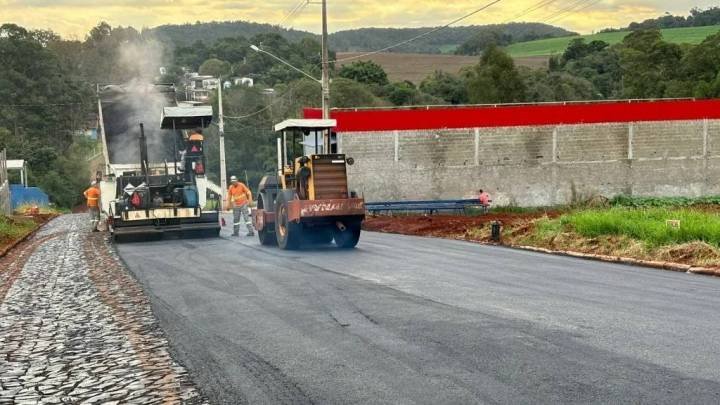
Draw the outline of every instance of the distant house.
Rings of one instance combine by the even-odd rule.
[[[186,74],[186,83],[185,84],[187,101],[207,102],[210,97],[210,92],[217,89],[219,87],[220,83],[219,79],[208,75],[200,75],[195,72]]]
[[[240,86],[240,85],[249,87],[253,87],[254,85],[254,79],[247,77],[242,77],[238,78],[234,78],[232,83],[236,86]]]

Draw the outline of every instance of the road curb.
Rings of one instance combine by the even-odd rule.
[[[680,272],[691,274],[699,274],[720,277],[720,269],[709,268],[664,261],[652,261],[616,256],[602,255],[569,251],[555,250],[530,246],[517,245],[488,244],[490,245],[501,246],[515,249],[555,255],[560,256],[572,257],[591,260],[629,265],[633,265],[669,271]]]

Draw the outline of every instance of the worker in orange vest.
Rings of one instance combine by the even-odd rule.
[[[252,194],[249,188],[241,182],[239,182],[236,176],[231,176],[231,184],[228,189],[226,209],[230,209],[232,206],[233,214],[233,236],[239,236],[240,225],[244,222],[248,231],[246,236],[253,236],[254,234],[253,228],[250,219],[250,212],[249,205],[252,200]]]
[[[92,232],[97,232],[100,219],[100,209],[99,205],[100,195],[100,190],[98,186],[97,181],[92,181],[91,185],[88,189],[84,191],[84,195],[86,199],[88,211],[90,216],[91,228]]]

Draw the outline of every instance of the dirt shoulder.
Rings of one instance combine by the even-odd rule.
[[[473,241],[490,242],[490,223],[498,221],[507,229],[518,229],[530,224],[536,219],[546,217],[555,218],[561,215],[561,211],[539,211],[528,213],[492,213],[476,216],[454,215],[399,215],[395,216],[375,215],[367,217],[363,225],[364,230],[370,231],[420,236],[444,237],[454,239],[464,239]]]

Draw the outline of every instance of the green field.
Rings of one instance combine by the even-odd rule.
[[[624,31],[620,32],[602,33],[591,35],[554,38],[518,43],[510,45],[506,49],[512,57],[546,56],[563,53],[572,39],[579,38],[585,38],[588,42],[594,40],[601,40],[613,44],[620,42],[630,32]],[[720,25],[714,26],[667,29],[661,30],[664,39],[670,42],[696,44],[701,42],[708,36],[720,32]]]

